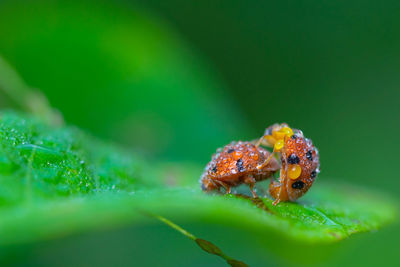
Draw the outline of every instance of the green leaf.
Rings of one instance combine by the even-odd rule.
[[[388,197],[354,187],[316,184],[306,196],[296,203],[281,203],[276,206],[272,206],[272,200],[266,197],[257,199],[250,198],[245,195],[228,195],[204,194],[196,183],[201,170],[188,165],[187,169],[176,164],[155,164],[151,167],[138,157],[117,147],[100,141],[73,127],[52,127],[36,118],[11,112],[1,112],[0,117],[0,245],[18,244],[62,236],[76,232],[117,226],[125,224],[141,224],[150,222],[148,216],[143,216],[143,212],[156,214],[178,223],[187,225],[198,224],[211,231],[216,225],[258,237],[259,245],[283,254],[277,245],[283,243],[287,246],[300,246],[305,252],[312,245],[334,243],[355,233],[373,231],[395,219],[397,203]],[[193,235],[193,239],[205,251],[218,255],[225,255],[212,235],[198,238]],[[171,177],[171,166],[176,166]],[[170,186],[171,178],[174,182],[175,186]],[[237,261],[227,257],[233,264]],[[267,187],[262,182],[258,187]],[[182,179],[185,186],[179,185]]]
[[[0,198],[1,202],[7,203],[11,200],[6,196],[7,187],[12,184],[13,188],[13,195],[20,197],[15,204],[20,204],[27,199],[23,196],[29,192],[36,199],[53,198],[64,196],[93,194],[97,192],[115,192],[122,191],[129,192],[140,187],[142,189],[155,184],[149,177],[144,178],[139,170],[145,163],[123,150],[96,140],[74,127],[52,128],[36,118],[30,117],[23,117],[15,113],[2,113],[0,120],[0,148],[1,160],[0,169],[1,181]]]

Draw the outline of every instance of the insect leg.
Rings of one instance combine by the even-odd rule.
[[[254,186],[255,186],[256,180],[252,175],[248,175],[250,176],[247,176],[244,180],[245,183],[249,185],[251,191],[254,198],[258,198],[258,196],[255,191]]]
[[[231,188],[227,183],[220,181],[216,180],[215,182],[224,187],[226,191],[226,194],[230,194],[231,192]]]
[[[276,199],[273,203],[273,205],[277,205],[280,201],[287,201],[288,199],[287,184],[288,186],[288,179],[287,175],[288,171],[288,166],[286,154],[283,151],[283,157],[285,160],[285,167],[283,168],[281,168],[280,177],[280,182],[281,186],[280,186],[278,194]]]
[[[263,143],[264,137],[263,135],[256,143],[255,146],[258,147]]]
[[[274,152],[272,152],[269,156],[264,162],[263,164],[257,166],[258,171],[259,170],[265,167],[273,157],[274,156]]]

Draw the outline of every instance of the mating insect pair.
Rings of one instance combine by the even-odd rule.
[[[279,181],[272,180],[269,186],[270,195],[275,199],[274,206],[281,201],[294,201],[306,193],[312,185],[319,171],[319,156],[318,151],[313,145],[311,140],[304,137],[302,131],[296,129],[292,129],[286,124],[276,124],[266,129],[264,135],[256,142],[233,142],[221,149],[218,149],[206,167],[200,181],[203,191],[219,190],[222,186],[230,194],[231,188],[243,184],[248,184],[253,195],[253,197],[257,197],[254,187],[256,182],[271,178],[280,169],[280,174]],[[261,146],[273,147],[272,154]],[[274,156],[276,153],[280,156],[280,165]]]

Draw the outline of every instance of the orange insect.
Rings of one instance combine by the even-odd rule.
[[[266,129],[264,136],[257,142],[256,146],[263,145],[273,147],[273,151],[263,165],[259,166],[260,169],[269,164],[269,161],[274,159],[273,156],[276,152],[280,154],[281,162],[281,166],[279,182],[272,180],[269,187],[269,191],[271,195],[275,199],[274,206],[281,201],[294,201],[306,193],[312,185],[319,171],[319,154],[317,148],[313,145],[311,140],[304,137],[302,131],[296,129],[292,130],[287,124],[276,124]]]
[[[225,188],[227,193],[231,193],[231,187],[237,186],[241,184],[248,184],[254,197],[257,197],[254,186],[256,182],[270,178],[280,167],[276,159],[271,157],[271,153],[264,149],[249,142],[240,142],[234,142],[217,151],[217,153],[212,156],[212,160],[208,163],[200,180],[201,186],[204,191],[219,190],[221,186]]]

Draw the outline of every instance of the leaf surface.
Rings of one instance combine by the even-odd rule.
[[[245,195],[228,195],[206,194],[202,192],[196,182],[200,174],[199,169],[190,165],[156,164],[150,167],[145,161],[115,146],[100,141],[73,127],[52,127],[36,118],[12,112],[1,112],[0,120],[0,245],[30,242],[70,234],[75,232],[114,227],[121,225],[149,223],[152,219],[142,214],[148,212],[163,216],[173,221],[185,224],[193,223],[202,225],[206,228],[215,225],[237,229],[252,234],[256,234],[267,246],[286,239],[292,242],[305,244],[332,243],[347,237],[355,233],[375,230],[394,219],[397,207],[396,202],[385,196],[349,186],[344,186],[317,184],[306,196],[296,203],[284,203],[274,206],[268,197],[253,199]]]

